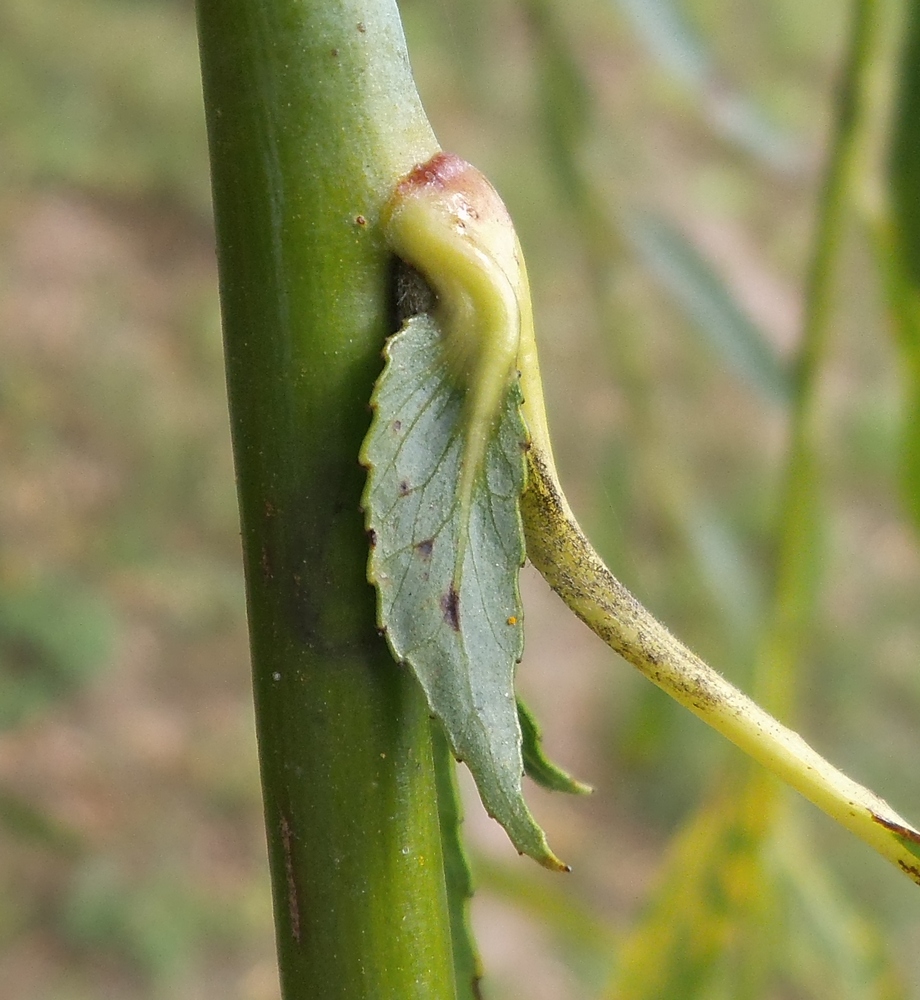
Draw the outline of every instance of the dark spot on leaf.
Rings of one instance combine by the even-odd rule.
[[[459,609],[459,595],[452,584],[446,595],[441,599],[441,604],[444,620],[454,631],[460,632]]]
[[[401,430],[402,424],[401,420],[393,420],[392,426],[393,430],[397,433]]]
[[[377,538],[375,530],[373,528],[369,528],[366,532],[369,544],[372,548],[376,546]]]
[[[334,58],[338,57],[339,53],[339,51],[336,47],[331,50],[331,56]]]
[[[404,480],[399,483],[399,495],[404,497],[410,493],[410,487],[407,481]]]
[[[367,219],[362,215],[360,214],[355,217],[355,222],[358,226],[362,226],[362,227],[367,225]]]
[[[426,539],[416,544],[415,548],[421,557],[430,560],[432,552],[434,539]]]
[[[364,22],[357,22],[357,28],[358,32],[362,33],[362,34],[366,32],[366,27]]]

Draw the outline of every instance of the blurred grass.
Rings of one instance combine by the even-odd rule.
[[[212,996],[264,1000],[277,995],[251,718],[233,480],[229,457],[192,4],[178,0],[9,0],[0,7],[0,770],[0,981],[9,1000]],[[799,328],[800,293],[848,6],[840,0],[736,5],[723,0],[648,3],[452,0],[401,4],[421,93],[443,144],[486,169],[510,204],[529,260],[550,413],[564,481],[598,544],[626,583],[706,657],[743,684],[754,657],[783,445],[783,409],[738,373],[753,370],[774,390]],[[597,997],[676,831],[731,756],[701,725],[617,665],[531,581],[528,649],[520,680],[546,728],[548,749],[598,788],[590,802],[561,802],[535,791],[536,809],[575,871],[564,887],[515,857],[473,800],[466,807],[482,890],[476,914],[492,1000]],[[817,747],[912,814],[920,749],[920,557],[898,499],[899,355],[886,339],[883,294],[863,234],[852,229],[839,278],[830,364],[821,385],[819,429],[827,496],[821,543],[825,562],[799,720]],[[920,923],[914,891],[828,823],[790,801],[796,843],[771,849],[765,862],[783,887],[775,921],[782,974],[766,988],[768,998],[845,996],[841,983],[889,975],[920,997]],[[654,268],[631,240],[628,221],[648,211],[667,228]],[[897,38],[889,25],[886,45],[894,72]],[[657,36],[636,14],[657,15]],[[817,867],[813,844],[832,862]]]

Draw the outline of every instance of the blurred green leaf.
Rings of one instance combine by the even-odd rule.
[[[476,1000],[480,997],[479,982],[483,974],[482,965],[471,927],[469,909],[474,890],[473,879],[462,836],[462,804],[456,778],[456,767],[447,740],[439,723],[432,720],[432,737],[447,898],[450,920],[457,1000]]]
[[[891,198],[894,225],[897,232],[908,278],[913,287],[920,287],[920,161],[920,4],[912,0],[907,5],[904,32],[905,39],[899,75],[899,90],[891,141],[890,176]]]
[[[636,215],[627,229],[636,247],[652,271],[694,322],[695,327],[721,359],[770,400],[784,404],[792,397],[789,376],[764,334],[744,311],[711,266],[679,229],[661,217],[648,213]]]
[[[763,611],[763,586],[739,538],[720,511],[702,500],[687,497],[681,517],[686,528],[684,534],[693,556],[696,569],[720,612],[729,619],[736,632],[743,636],[752,635]]]
[[[30,845],[37,845],[65,857],[73,857],[80,854],[84,845],[82,837],[70,828],[52,817],[20,796],[0,787],[0,827]]]
[[[98,595],[85,592],[77,581],[58,580],[53,583],[38,584],[25,589],[0,591],[0,730],[16,724],[51,701],[70,693],[108,663],[116,631],[116,618],[109,604]]]
[[[680,0],[615,0],[628,17],[653,58],[691,93],[701,106],[705,118],[716,133],[774,169],[785,172],[793,171],[800,165],[801,155],[794,140],[776,125],[755,102],[730,85],[714,63],[706,45],[687,17]]]
[[[721,982],[734,984],[726,994],[736,999],[759,996],[758,989],[774,947],[773,932],[774,889],[763,868],[762,838],[775,791],[762,774],[752,773],[747,782],[729,781],[719,794],[697,810],[672,842],[657,891],[648,909],[624,941],[616,973],[607,994],[610,1000],[703,1000]]]
[[[786,977],[808,996],[820,999],[831,995],[837,1000],[907,1000],[906,986],[894,965],[888,944],[873,923],[855,908],[814,849],[806,831],[794,813],[789,813],[779,828],[772,854],[778,881],[783,891],[787,945],[783,950],[788,959]]]
[[[537,94],[540,111],[538,118],[551,168],[561,191],[572,206],[580,206],[588,196],[584,175],[577,161],[579,146],[590,130],[592,98],[584,73],[573,54],[550,3],[545,0],[527,0],[527,9],[533,25],[538,48],[536,63],[537,73]]]
[[[902,55],[898,96],[892,133],[889,173],[891,214],[889,227],[880,222],[876,227],[876,249],[880,257],[899,350],[903,389],[901,482],[906,505],[916,524],[920,527],[920,4],[912,2],[907,5],[906,39]]]
[[[160,0],[141,3],[122,0],[5,0],[0,7],[0,119],[4,124],[4,154],[0,167],[0,177],[7,182],[30,176],[48,177],[120,195],[169,195],[204,213],[209,213],[210,193],[207,177],[204,128],[193,6]]]
[[[215,901],[199,895],[179,872],[157,872],[142,878],[130,878],[114,861],[95,858],[80,866],[66,891],[61,914],[63,928],[73,944],[108,954],[137,969],[156,986],[174,984],[193,962],[202,935],[208,929],[216,930],[221,920],[220,907]]]
[[[648,50],[659,63],[685,84],[700,88],[704,86],[712,71],[710,58],[702,41],[676,0],[616,0],[616,4],[626,13]]]

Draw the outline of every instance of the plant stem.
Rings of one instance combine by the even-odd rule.
[[[771,711],[785,717],[795,703],[795,673],[806,638],[813,605],[814,539],[818,510],[817,448],[820,371],[827,353],[833,310],[834,286],[863,145],[880,21],[878,0],[854,0],[848,55],[843,73],[834,133],[819,208],[813,255],[807,280],[803,332],[793,372],[793,393],[787,462],[781,495],[777,533],[778,540],[772,605],[755,675],[755,696]]]
[[[375,628],[374,597],[365,577],[367,547],[358,505],[364,478],[356,457],[369,420],[367,407],[383,341],[392,328],[391,258],[379,230],[378,214],[399,178],[438,149],[412,82],[394,0],[198,0],[199,32],[211,156],[230,409],[241,514],[258,735],[282,988],[285,1000],[453,1000],[455,993],[428,712],[416,683],[396,667]]]

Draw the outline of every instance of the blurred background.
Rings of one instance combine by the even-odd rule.
[[[193,3],[183,0],[4,0],[0,10],[0,992],[10,1000],[272,999],[278,997],[250,692],[235,497],[228,436]],[[549,411],[563,481],[587,531],[623,581],[701,655],[745,687],[763,618],[790,396],[787,367],[800,333],[803,287],[851,7],[841,0],[406,0],[401,5],[420,91],[442,145],[483,168],[508,201],[529,260]],[[644,996],[616,986],[620,968],[654,951],[654,899],[702,939],[719,942],[708,972],[668,998],[920,998],[920,906],[915,885],[791,794],[761,864],[726,846],[721,863],[770,897],[769,921],[675,897],[662,868],[675,837],[715,803],[738,754],[617,659],[526,570],[527,649],[519,684],[543,724],[551,755],[597,789],[589,800],[527,792],[554,847],[575,869],[562,879],[518,857],[467,786],[467,826],[480,888],[473,910],[492,1000]],[[920,816],[920,545],[898,496],[903,394],[870,227],[882,170],[902,11],[884,4],[872,121],[836,289],[830,357],[820,385],[821,529],[814,549],[814,623],[796,692],[794,722],[820,751],[915,820]]]

